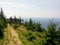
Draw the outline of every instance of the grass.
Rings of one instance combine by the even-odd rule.
[[[33,43],[27,40],[27,39],[21,31],[17,30],[15,31],[18,33],[19,37],[22,41],[23,44],[26,45],[33,45]]]
[[[21,26],[20,27],[16,29],[17,34],[18,32],[19,38],[23,41],[21,42],[25,45],[43,45],[45,39],[42,39],[43,36],[41,36],[45,34],[43,34],[44,32],[42,34],[39,32],[34,32],[30,30],[27,30],[23,25]],[[32,39],[34,40],[30,41],[28,40],[32,38]]]
[[[8,32],[6,28],[4,31],[4,38],[2,39],[0,39],[0,45],[4,45],[4,42],[8,40],[7,36]]]

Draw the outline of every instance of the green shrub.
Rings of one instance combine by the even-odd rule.
[[[36,39],[36,37],[30,32],[27,37],[27,40],[32,41]]]

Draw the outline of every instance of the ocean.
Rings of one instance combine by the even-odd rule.
[[[59,28],[60,26],[60,18],[31,18],[33,21],[33,22],[37,23],[38,21],[40,23],[42,27],[47,28],[48,24],[51,22],[53,22],[57,24],[57,28]],[[24,19],[25,21],[29,21],[30,18],[25,18]]]

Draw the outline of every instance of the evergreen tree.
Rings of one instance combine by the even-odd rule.
[[[11,16],[9,19],[10,26],[13,21],[13,18]]]
[[[21,25],[21,17],[19,17],[19,22]]]
[[[50,23],[48,26],[48,30],[47,37],[47,41],[46,45],[56,45],[56,43],[54,41],[56,37],[56,24],[54,23]]]
[[[6,19],[3,13],[3,11],[1,7],[0,18],[0,39],[2,39],[4,37],[3,32],[4,32],[4,28],[8,27],[7,26]]]
[[[31,18],[29,21],[29,24],[33,24],[33,22]]]
[[[17,19],[15,15],[14,18],[14,22],[17,22]]]

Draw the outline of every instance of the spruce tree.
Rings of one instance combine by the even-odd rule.
[[[3,32],[4,32],[4,28],[8,27],[7,26],[6,19],[3,12],[2,8],[1,7],[0,18],[0,39],[2,39],[4,37]]]

